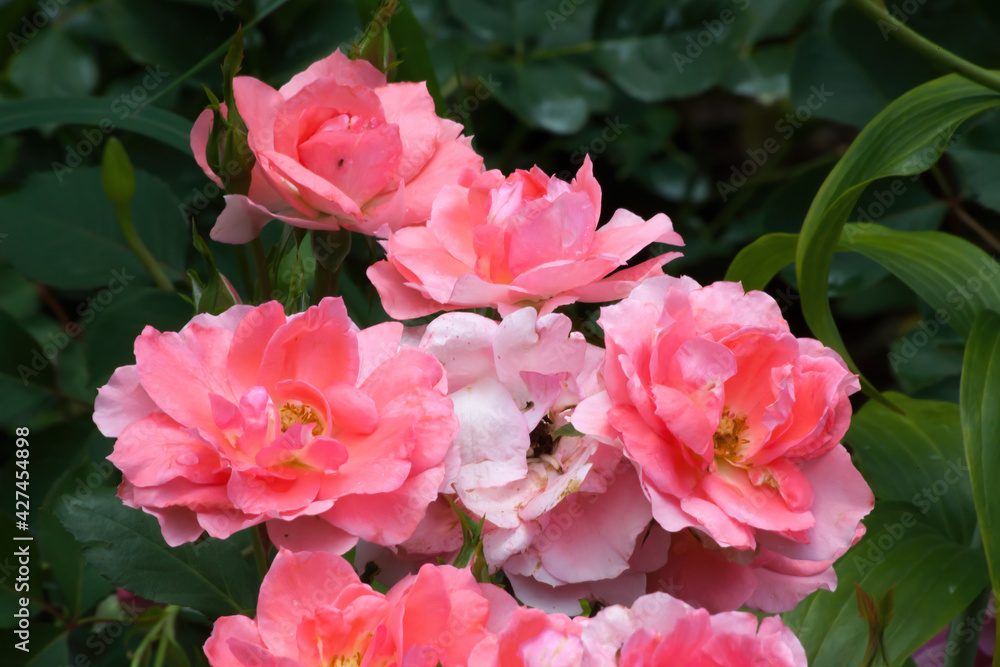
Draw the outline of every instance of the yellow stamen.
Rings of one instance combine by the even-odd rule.
[[[740,450],[742,445],[747,444],[749,440],[740,436],[748,427],[745,423],[747,416],[741,412],[734,416],[728,409],[728,407],[724,407],[717,431],[713,436],[715,455],[734,463],[741,459]]]
[[[294,403],[285,403],[279,411],[282,432],[287,431],[292,425],[297,423],[308,424],[312,423],[317,425],[312,430],[313,435],[320,435],[323,431],[322,421],[312,407],[304,404]]]

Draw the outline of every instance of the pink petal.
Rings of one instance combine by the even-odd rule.
[[[99,389],[95,402],[94,421],[101,433],[108,437],[118,437],[124,428],[159,409],[141,386],[136,365],[127,365],[116,369],[106,384]]]

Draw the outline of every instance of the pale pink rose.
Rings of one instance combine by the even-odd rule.
[[[641,598],[629,609],[618,606],[606,607],[588,622],[581,637],[584,645],[583,667],[657,667],[661,665],[675,665],[683,667],[807,667],[807,658],[800,642],[778,617],[768,617],[759,622],[755,615],[745,612],[727,612],[711,616],[706,609],[697,609],[664,593],[654,593]]]
[[[448,566],[427,565],[384,595],[363,584],[345,559],[327,552],[293,552],[281,549],[262,583],[255,620],[240,616],[218,618],[204,649],[212,667],[324,667],[329,665],[354,666],[457,667],[469,664],[469,656],[479,643],[492,640],[517,604],[510,596],[490,584],[477,584],[469,572]]]
[[[469,180],[482,169],[482,159],[472,150],[470,138],[461,136],[462,125],[438,117],[425,83],[386,83],[385,75],[363,60],[352,61],[338,51],[296,75],[277,91],[252,77],[235,77],[233,84],[236,105],[246,125],[248,144],[256,159],[248,195],[226,195],[226,206],[211,233],[213,240],[241,244],[256,238],[264,224],[276,218],[300,228],[333,230],[343,227],[371,235],[381,228],[393,229],[427,221],[433,200],[443,185]],[[221,188],[224,182],[209,169],[205,154],[212,123],[212,111],[202,112],[192,129],[191,145],[198,164]]]
[[[399,544],[414,532],[428,506],[448,480],[446,459],[457,425],[440,362],[414,348],[398,350],[402,327],[394,322],[358,332],[340,299],[327,298],[307,311],[288,317],[276,301],[258,307],[236,306],[217,317],[198,315],[178,333],[160,333],[149,326],[135,342],[136,365],[119,368],[98,394],[94,419],[103,434],[117,438],[110,460],[124,473],[119,492],[125,503],[156,516],[168,545],[193,541],[204,531],[222,539],[245,527],[265,522],[274,543],[298,549],[346,552],[360,538],[382,544]]]
[[[769,611],[786,611],[814,588],[834,586],[830,562],[844,553],[864,531],[859,522],[873,507],[873,494],[839,441],[849,426],[851,407],[848,396],[860,387],[837,354],[814,340],[793,337],[774,299],[761,292],[745,293],[738,283],[718,282],[703,288],[690,278],[661,277],[648,280],[620,303],[601,310],[607,352],[604,373],[606,391],[579,404],[572,422],[581,431],[602,437],[621,436],[625,453],[638,468],[643,490],[652,504],[654,519],[672,533],[691,528],[712,541],[743,566],[755,558],[769,559],[753,573],[762,592],[748,596],[754,605]]]
[[[493,638],[478,644],[470,659],[469,667],[579,667],[583,658],[583,644],[581,636],[588,619],[584,618],[572,619],[562,614],[549,614],[541,610],[518,606],[505,624],[503,631]]]
[[[410,319],[443,310],[493,306],[504,315],[526,305],[536,306],[544,315],[557,307],[578,301],[603,302],[622,298],[644,278],[662,274],[662,265],[680,253],[665,253],[635,266],[613,273],[652,242],[683,245],[667,217],[661,213],[646,221],[621,208],[598,229],[602,194],[588,157],[571,183],[546,175],[537,167],[505,177],[497,170],[480,174],[469,188],[462,184],[442,187],[426,225],[397,230],[383,243],[388,258],[370,267],[367,274],[379,292],[386,312],[396,319]]]
[[[532,578],[552,586],[615,578],[626,570],[637,540],[653,518],[632,466],[622,462],[622,450],[589,437],[562,433],[577,402],[601,389],[596,376],[604,351],[586,342],[563,314],[540,315],[530,307],[510,313],[501,323],[470,313],[446,313],[426,326],[419,346],[442,362],[460,426],[455,441],[461,465],[451,487],[461,505],[475,517],[485,517],[484,555],[491,570]]]

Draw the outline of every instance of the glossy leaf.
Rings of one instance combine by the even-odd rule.
[[[16,225],[0,245],[0,255],[29,278],[58,288],[75,289],[108,288],[117,293],[133,284],[148,284],[150,279],[147,272],[128,246],[117,223],[114,209],[102,191],[100,168],[80,167],[56,173],[33,174],[20,190],[0,198],[0,218],[8,220],[32,220],[32,225]],[[137,232],[156,257],[168,277],[175,280],[183,276],[189,235],[175,199],[166,184],[147,173],[136,170],[136,193],[131,209]]]
[[[886,397],[906,414],[901,414],[871,400],[855,414],[845,440],[852,447],[858,467],[880,501],[903,501],[911,503],[927,522],[958,543],[970,543],[977,522],[963,446],[958,406],[951,403],[915,399],[896,393],[887,393]]]
[[[1000,313],[984,310],[975,320],[966,350],[961,385],[961,421],[967,459],[983,543],[989,564],[993,590],[1000,590],[1000,498],[995,491],[994,478],[1000,466],[1000,377]]]
[[[7,134],[26,129],[52,125],[74,124],[99,127],[102,137],[115,129],[119,129],[139,133],[168,145],[191,156],[190,135],[193,122],[171,112],[153,107],[145,107],[139,112],[120,98],[42,98],[7,101],[0,104],[0,134]]]
[[[864,522],[868,528],[866,536],[835,564],[838,580],[836,591],[818,591],[807,598],[793,611],[784,614],[783,618],[803,644],[811,667],[841,667],[861,664],[868,641],[868,627],[858,613],[855,584],[879,598],[895,584],[893,620],[885,630],[884,639],[891,667],[904,664],[910,654],[939,632],[977,596],[988,581],[988,572],[981,548],[959,544],[948,539],[920,517],[919,510],[908,503],[882,502]]]
[[[959,333],[967,336],[970,332],[975,315],[984,309],[1000,310],[1000,265],[982,249],[955,235],[935,231],[899,232],[874,224],[846,225],[839,248],[858,252],[881,264],[905,283],[936,311],[936,321],[940,324],[947,323]]]
[[[245,535],[236,536],[225,541],[212,539],[198,544],[170,547],[164,542],[156,519],[146,513],[125,506],[111,489],[100,489],[85,497],[64,497],[55,510],[67,529],[85,545],[84,554],[89,563],[111,581],[142,597],[158,602],[192,607],[211,617],[236,614],[255,606],[259,581],[255,572],[241,553]]]
[[[933,165],[947,146],[947,142],[959,124],[976,113],[1000,105],[1000,94],[955,75],[949,75],[920,86],[894,101],[862,131],[821,187],[804,221],[796,254],[796,270],[802,301],[803,314],[814,334],[825,343],[839,352],[856,372],[856,367],[848,354],[831,312],[827,286],[831,261],[844,225],[866,185],[879,178],[920,173]],[[877,394],[872,386],[862,382],[869,392]]]
[[[103,598],[114,592],[114,586],[106,580],[84,559],[80,545],[66,529],[55,515],[53,509],[59,506],[64,497],[88,493],[101,486],[106,486],[108,478],[118,479],[118,473],[109,462],[103,461],[98,464],[83,463],[66,471],[49,493],[39,513],[41,532],[39,543],[44,560],[51,568],[62,595],[73,617],[77,618],[92,608]]]
[[[725,276],[726,281],[741,281],[745,290],[763,290],[779,271],[795,261],[795,251],[798,238],[798,234],[774,233],[762,236],[739,252],[730,264]]]

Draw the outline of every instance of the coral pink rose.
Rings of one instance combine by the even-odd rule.
[[[745,612],[727,612],[712,616],[705,609],[696,609],[664,593],[655,593],[640,598],[630,609],[614,606],[603,609],[585,625],[582,636],[584,647],[583,667],[652,667],[662,665],[676,665],[680,667],[807,667],[807,658],[800,642],[778,617],[768,617],[759,622],[755,615]]]
[[[440,489],[448,482],[446,459],[457,425],[439,361],[416,349],[397,350],[402,325],[387,324],[358,332],[340,299],[328,298],[306,311],[287,318],[280,303],[270,302],[256,308],[238,305],[217,316],[198,315],[178,333],[161,333],[148,326],[135,343],[136,365],[119,368],[99,391],[94,420],[105,435],[117,438],[110,460],[124,473],[119,492],[126,504],[156,515],[167,543],[175,545],[194,540],[204,531],[222,539],[243,528],[266,521],[272,541],[296,549],[347,551],[360,537],[379,544],[398,544],[410,536]]]
[[[484,555],[492,572],[502,568],[509,575],[528,576],[551,586],[615,578],[627,569],[636,541],[648,526],[653,514],[630,464],[622,462],[621,449],[567,430],[573,409],[582,399],[600,390],[596,373],[604,357],[603,350],[586,342],[580,333],[571,331],[571,319],[561,314],[540,315],[531,307],[511,313],[499,323],[472,313],[446,313],[426,326],[419,346],[443,363],[460,428],[455,441],[461,466],[451,487],[464,508],[487,521],[484,531]]]
[[[399,583],[384,595],[361,583],[351,566],[341,557],[325,552],[294,552],[280,550],[261,586],[255,620],[236,615],[218,619],[204,648],[212,667],[321,667],[329,665],[382,667],[401,665],[408,667],[463,666],[469,664],[469,656],[479,643],[492,639],[517,604],[512,598],[492,585],[476,583],[469,572],[448,566],[425,565],[418,574]]]
[[[683,245],[667,217],[661,213],[646,221],[620,208],[604,226],[598,227],[602,195],[588,156],[571,184],[544,174],[540,169],[520,170],[505,179],[499,171],[484,172],[468,187],[453,185],[442,188],[426,225],[398,230],[383,243],[388,259],[370,267],[367,274],[379,292],[386,312],[396,319],[410,319],[443,310],[493,306],[504,315],[526,305],[536,306],[544,315],[557,307],[578,301],[603,302],[622,298],[644,278],[662,274],[662,265],[679,254],[670,252],[612,274],[652,242]]]
[[[423,222],[429,217],[432,202],[443,185],[457,183],[482,171],[482,159],[473,151],[469,138],[461,136],[462,125],[437,117],[425,83],[386,83],[385,76],[366,61],[352,61],[338,51],[298,74],[277,91],[252,77],[235,77],[233,84],[236,105],[247,127],[247,141],[256,159],[248,195],[226,195],[226,206],[210,235],[218,241],[243,244],[257,237],[262,227],[274,217],[297,227],[332,231],[342,227],[370,234],[382,228],[394,229]],[[224,182],[209,169],[206,148],[212,123],[211,111],[202,112],[191,131],[191,146],[198,163],[221,188]]]
[[[607,352],[604,375],[607,390],[579,404],[572,423],[583,432],[622,439],[626,456],[636,465],[656,522],[673,533],[690,528],[716,545],[729,559],[744,565],[756,558],[767,558],[767,565],[754,573],[759,585],[768,584],[752,602],[766,611],[785,611],[817,586],[833,587],[831,564],[864,533],[859,521],[873,508],[874,496],[839,441],[849,426],[851,407],[848,396],[860,387],[837,354],[814,340],[793,337],[774,299],[761,292],[745,293],[738,283],[719,282],[703,288],[690,278],[661,277],[648,280],[620,303],[601,310]]]
[[[541,610],[518,606],[507,621],[503,630],[495,637],[478,644],[469,662],[470,667],[580,667],[583,657],[583,644],[581,636],[588,619],[584,618],[572,619],[562,614],[548,614]]]

